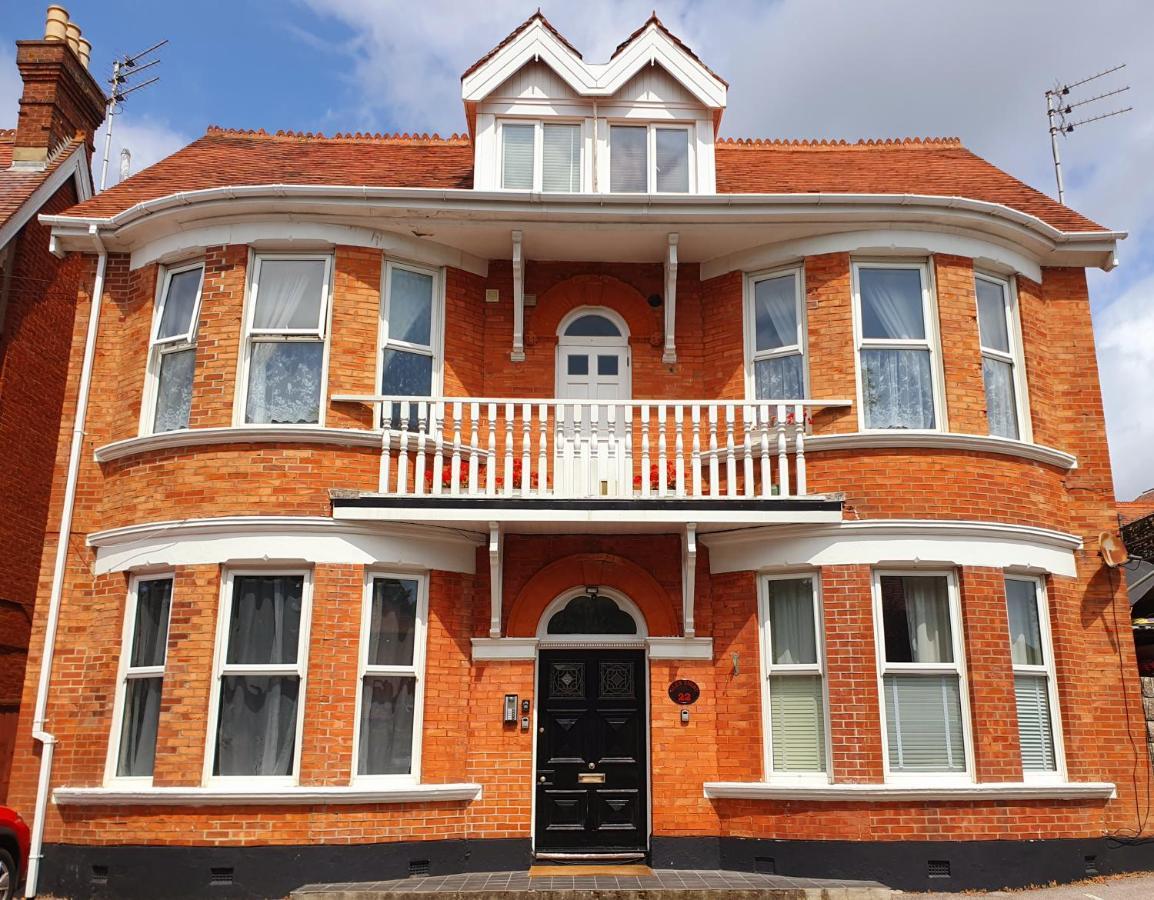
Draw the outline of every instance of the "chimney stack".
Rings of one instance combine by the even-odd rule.
[[[24,83],[13,151],[12,168],[36,168],[44,165],[52,153],[64,142],[79,137],[86,143],[90,157],[94,152],[94,136],[105,116],[107,100],[102,90],[88,70],[91,44],[83,38],[80,26],[70,20],[67,10],[57,4],[47,7],[45,30],[42,40],[17,41],[17,65]]]

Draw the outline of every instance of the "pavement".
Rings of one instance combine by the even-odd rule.
[[[893,892],[894,900],[976,900],[997,900],[1002,897],[1014,900],[1154,900],[1154,874],[1143,873],[1138,875],[1126,875],[1106,877],[1069,885],[1008,891],[949,893],[933,893]]]

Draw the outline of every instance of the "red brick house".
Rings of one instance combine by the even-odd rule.
[[[71,45],[67,38],[17,42],[17,65],[25,84],[16,129],[0,131],[0,499],[0,710],[0,803],[6,799],[30,634],[48,520],[53,471],[68,374],[68,357],[83,261],[76,257],[64,259],[49,252],[49,228],[36,220],[39,213],[57,214],[91,197],[90,161],[93,135],[104,117],[105,97],[87,69],[88,46],[76,30]]]
[[[1117,234],[1052,201],[948,139],[823,143],[719,139],[728,86],[654,17],[601,63],[588,63],[538,13],[462,76],[466,136],[264,133],[219,129],[103,194],[41,220],[57,249],[80,262],[68,405],[53,486],[60,526],[45,550],[14,773],[13,801],[42,829],[37,887],[70,896],[282,895],[301,883],[520,868],[534,859],[646,859],[654,865],[875,878],[901,888],[1001,886],[1143,867],[1148,778],[1125,588],[1102,567],[1096,536],[1116,525],[1084,270],[1113,266]],[[78,453],[66,452],[74,424],[85,436]]]

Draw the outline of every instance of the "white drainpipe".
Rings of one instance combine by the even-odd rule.
[[[32,829],[29,864],[24,895],[29,898],[36,896],[42,854],[46,809],[49,796],[53,756],[57,738],[45,730],[49,688],[72,523],[80,461],[85,433],[84,429],[107,262],[107,253],[101,241],[95,225],[89,225],[89,233],[99,253],[89,316],[85,348],[79,384],[65,491],[59,526],[59,535],[50,594],[32,730],[32,737],[42,745],[40,768]]]

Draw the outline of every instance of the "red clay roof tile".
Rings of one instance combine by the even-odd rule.
[[[67,215],[109,217],[138,203],[179,192],[234,185],[283,184],[354,185],[469,189],[473,184],[473,145],[466,136],[340,134],[330,138],[318,133],[240,131],[212,128],[201,138],[166,159],[68,211]],[[955,137],[862,141],[856,143],[747,140],[722,140],[715,149],[718,193],[826,193],[919,194],[965,197],[1004,205],[1035,216],[1063,231],[1091,231],[1103,228],[967,151]]]
[[[0,227],[22,208],[26,202],[42,183],[67,159],[80,142],[75,139],[63,142],[51,155],[45,168],[37,170],[24,169],[10,170],[15,134],[15,130],[0,130]]]

